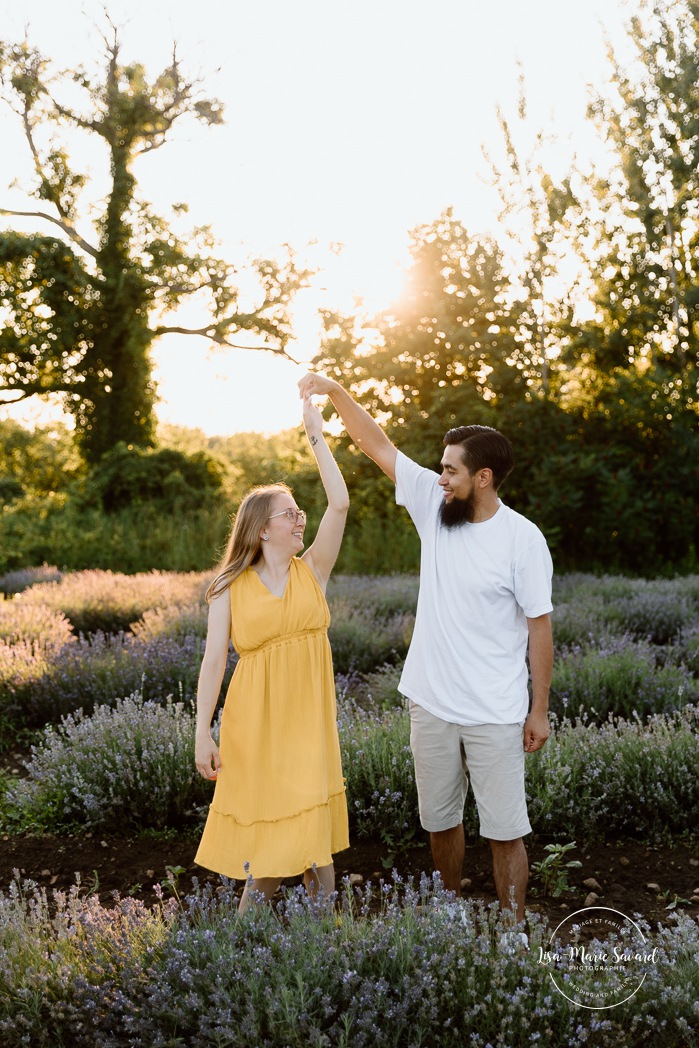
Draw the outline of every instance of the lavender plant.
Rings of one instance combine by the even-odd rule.
[[[33,648],[57,652],[66,644],[73,642],[76,638],[69,621],[61,612],[53,611],[45,605],[28,605],[17,600],[0,600],[0,641],[9,646],[17,645],[27,641]]]
[[[699,682],[685,666],[668,661],[665,665],[659,664],[661,652],[648,641],[638,641],[624,635],[599,643],[592,643],[586,648],[575,648],[564,650],[554,666],[551,691],[551,707],[560,715],[585,713],[589,717],[601,722],[611,715],[629,717],[669,711],[699,700]]]
[[[533,914],[529,925],[529,950],[512,944],[497,907],[465,902],[455,912],[437,883],[424,877],[418,887],[395,876],[392,882],[368,887],[355,895],[346,885],[335,909],[314,904],[294,889],[274,911],[264,906],[239,920],[230,885],[215,893],[207,888],[186,900],[181,911],[164,903],[150,910],[128,899],[108,909],[78,890],[54,897],[53,906],[33,884],[17,885],[0,898],[0,1031],[4,1048],[24,1045],[116,1048],[192,1046],[287,1048],[337,1045],[346,1048],[389,1048],[437,1044],[451,1048],[467,1043],[498,1048],[524,1048],[545,1041],[567,1048],[584,1043],[601,1048],[664,1048],[665,1044],[693,1045],[699,982],[699,928],[685,916],[655,933],[644,929],[655,950],[655,961],[646,963],[642,985],[631,1001],[603,1013],[577,1008],[551,986],[548,966],[538,963],[539,948],[548,944],[549,928]],[[607,972],[604,987],[612,992],[625,976]]]
[[[669,835],[686,833],[688,826],[688,814],[699,809],[699,707],[693,705],[669,715],[657,714],[646,721],[617,719],[596,726],[583,718],[574,723],[566,719],[555,724],[554,734],[540,751],[527,757],[526,778],[530,819],[535,831],[565,838],[573,836],[585,839],[642,836],[649,840],[661,840]]]
[[[351,824],[360,836],[379,837],[387,846],[388,853],[387,862],[392,865],[395,857],[411,846],[419,826],[417,815],[417,797],[412,756],[409,743],[410,725],[405,709],[399,709],[378,713],[364,709],[347,696],[341,696],[339,707],[339,728],[343,768],[345,773]]]
[[[640,834],[652,840],[687,830],[687,813],[699,809],[699,737],[696,706],[688,706],[675,714],[651,716],[647,721],[618,719],[597,725],[587,719],[555,721],[555,733],[541,752],[527,758],[527,789],[533,830],[561,838]],[[91,718],[78,713],[58,729],[48,729],[30,766],[29,778],[10,795],[14,821],[31,822],[56,830],[81,821],[106,826],[120,804],[129,805],[133,827],[178,824],[186,813],[196,814],[186,792],[192,767],[181,745],[173,754],[172,717],[187,737],[193,733],[192,712],[178,704],[143,703],[141,696],[117,703],[115,708],[100,707]],[[411,844],[419,823],[412,757],[409,748],[409,720],[405,709],[397,708],[381,713],[365,709],[341,692],[339,699],[339,729],[353,832],[385,840],[390,860]],[[478,833],[475,805],[469,800],[463,814],[468,833]],[[166,751],[181,771],[170,779],[169,765],[160,758]],[[145,794],[140,808],[132,800],[139,795],[130,778],[133,773]],[[148,745],[139,749],[141,719],[149,730]],[[158,781],[158,803],[152,805],[144,799]],[[132,761],[130,776],[123,776],[122,761]],[[141,716],[140,703],[149,716]]]
[[[345,601],[352,607],[358,609],[372,607],[378,616],[389,616],[399,613],[414,613],[416,609],[419,584],[418,576],[411,575],[367,576],[353,575],[333,575],[328,586],[328,599],[332,609],[335,600]]]
[[[699,582],[695,576],[673,580],[650,580],[568,575],[557,579],[554,590],[553,628],[557,648],[580,647],[623,634],[659,645],[680,641],[686,631],[699,626]]]
[[[696,678],[699,678],[699,625],[698,625],[686,631],[680,641],[666,652],[672,661],[678,662],[686,667],[689,672]]]
[[[635,638],[645,638],[657,645],[669,643],[681,637],[683,630],[699,622],[699,606],[677,593],[677,587],[670,588],[660,580],[629,596],[621,598],[606,606],[605,619],[615,633],[628,633]]]
[[[155,607],[176,604],[187,605],[202,599],[211,574],[163,572],[153,572],[129,576],[100,570],[87,570],[66,575],[60,581],[36,585],[22,594],[19,599],[24,603],[34,605],[40,604],[61,612],[69,619],[77,633],[114,632],[125,630],[148,610]]]
[[[552,615],[552,625],[557,657],[565,657],[566,648],[583,648],[609,639],[612,632],[605,618],[605,604],[601,597],[591,597],[583,602],[565,602],[555,603]]]
[[[140,620],[132,624],[131,631],[139,641],[147,643],[157,639],[166,638],[177,641],[181,641],[188,637],[194,636],[202,639],[206,637],[208,616],[208,607],[202,603],[171,604],[146,610]]]
[[[349,602],[336,599],[331,604],[331,620],[329,635],[336,672],[345,674],[352,671],[367,672],[385,663],[393,662],[405,657],[412,636],[414,617],[411,613],[399,612],[386,615],[369,603],[361,608],[353,607]]]
[[[50,667],[51,662],[46,651],[38,650],[30,641],[24,640],[10,644],[0,641],[0,730],[3,738],[14,733],[27,723],[25,703],[41,684]]]
[[[194,755],[195,720],[191,707],[167,699],[163,704],[145,700],[138,693],[117,701],[113,707],[101,706],[89,718],[81,712],[65,717],[57,728],[49,727],[31,751],[27,778],[17,782],[8,790],[4,801],[17,822],[51,831],[99,829],[104,832],[142,831],[146,829],[181,828],[200,819],[202,807],[209,802],[211,790],[195,770]]]
[[[80,710],[88,713],[98,704],[113,704],[116,699],[138,690],[150,699],[162,700],[169,694],[180,694],[185,698],[194,697],[203,651],[203,639],[193,634],[178,636],[173,629],[173,637],[163,635],[147,640],[127,634],[107,635],[100,632],[65,646],[50,658],[37,654],[26,644],[11,649],[0,646],[0,710],[9,714],[16,725],[36,727],[57,722],[61,716]],[[225,694],[237,658],[231,650],[221,690]]]
[[[63,575],[56,567],[45,564],[39,567],[30,567],[8,572],[0,576],[0,593],[11,595],[22,592],[37,583],[52,582],[59,582]]]
[[[359,679],[353,685],[352,693],[365,708],[381,711],[386,711],[405,704],[405,699],[398,690],[398,686],[402,672],[404,660],[396,664],[386,663],[370,673],[361,675]]]
[[[117,900],[109,907],[104,907],[94,895],[85,895],[79,881],[68,893],[54,892],[49,902],[46,892],[32,883],[16,881],[11,885],[8,894],[0,893],[0,1042],[7,1048],[18,1046],[89,1048],[104,1043],[99,1031],[110,1038],[126,1010],[124,1002],[135,1000],[146,991],[147,973],[170,934],[174,904],[169,902],[150,910],[134,899]],[[122,1037],[113,1043],[129,1044],[122,1026]]]

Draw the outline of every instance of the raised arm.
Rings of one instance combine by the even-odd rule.
[[[314,573],[324,591],[340,550],[349,504],[349,498],[345,482],[324,437],[322,415],[307,394],[303,402],[303,417],[307,436],[317,463],[327,500],[327,508],[319,526],[314,542],[304,554],[303,558]]]
[[[198,770],[204,778],[215,780],[221,765],[218,748],[211,735],[211,722],[216,705],[227,660],[231,628],[230,595],[227,588],[212,599],[209,610],[206,646],[198,680],[195,752],[195,762]]]
[[[304,397],[314,394],[328,395],[354,443],[381,468],[384,473],[394,482],[396,478],[395,468],[397,453],[396,448],[374,420],[351,396],[338,382],[324,375],[309,373],[299,381],[300,396]]]

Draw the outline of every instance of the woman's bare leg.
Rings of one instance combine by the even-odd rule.
[[[252,898],[253,894],[263,896],[263,901],[267,902],[271,899],[281,883],[281,878],[260,878],[254,879],[250,878],[246,884],[239,903],[238,913],[244,914],[257,899]]]
[[[307,869],[304,873],[304,885],[308,894],[311,898],[315,898],[321,890],[327,898],[335,891],[335,882],[334,863],[326,866]]]

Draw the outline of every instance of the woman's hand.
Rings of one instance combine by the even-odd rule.
[[[206,735],[197,735],[195,745],[195,762],[200,775],[208,780],[216,780],[218,774],[221,768],[221,764],[218,747],[209,733]]]
[[[318,438],[322,437],[323,427],[323,418],[321,412],[313,402],[310,394],[303,397],[303,419],[306,432],[311,444],[315,444]]]

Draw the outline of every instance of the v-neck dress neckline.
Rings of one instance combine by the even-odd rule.
[[[253,572],[259,582],[264,588],[270,596],[278,600],[284,600],[289,588],[291,577],[291,565],[290,565],[285,585],[284,591],[281,596],[275,593],[266,585],[257,571],[251,566],[249,570]]]

